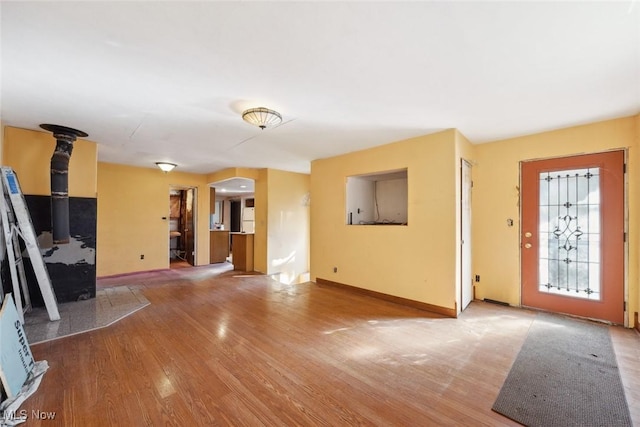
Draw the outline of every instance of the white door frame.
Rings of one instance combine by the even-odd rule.
[[[180,191],[192,189],[194,190],[192,207],[193,213],[193,219],[194,247],[193,254],[194,266],[198,265],[197,260],[198,232],[198,186],[169,185],[169,194],[173,190],[180,190]],[[171,251],[169,247],[167,254],[167,265],[170,265],[171,259]],[[167,237],[170,229],[170,219],[167,223]],[[170,242],[169,243],[170,248]]]
[[[463,311],[473,299],[472,267],[471,252],[471,196],[472,190],[471,165],[466,159],[461,159],[461,193],[460,206],[461,214],[460,218],[461,248],[460,252],[461,260],[461,301],[460,311]]]

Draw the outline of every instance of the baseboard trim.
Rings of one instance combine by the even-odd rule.
[[[97,276],[96,280],[107,279],[111,279],[136,275],[152,273],[171,271],[171,269],[169,268],[162,268],[164,269],[160,269],[144,270],[131,272],[114,274],[113,275]]]
[[[406,306],[442,315],[448,317],[453,318],[457,318],[457,307],[453,308],[453,309],[430,304],[408,299],[379,292],[365,289],[353,286],[316,277],[316,284],[330,286],[343,289],[368,296],[384,300]]]

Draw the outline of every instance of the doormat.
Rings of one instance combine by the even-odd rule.
[[[524,344],[517,357],[493,406],[493,410],[513,420],[528,426],[632,426],[630,415],[607,326],[540,312],[532,324]]]

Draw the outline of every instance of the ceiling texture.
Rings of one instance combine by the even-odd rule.
[[[154,168],[156,160],[178,163],[178,170],[206,174],[229,167],[265,167],[309,173],[310,161],[456,127],[474,144],[640,113],[640,3],[632,1],[608,2],[208,2],[47,2],[1,2],[1,112],[3,125],[37,130],[40,123],[54,123],[83,130],[98,144],[99,161]],[[279,111],[284,121],[276,128],[261,130],[242,121],[241,111],[254,107],[265,107]]]

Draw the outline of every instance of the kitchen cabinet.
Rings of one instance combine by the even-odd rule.
[[[249,272],[254,270],[254,234],[244,233],[231,233],[232,245],[232,250],[234,270],[245,271]]]
[[[210,263],[218,263],[225,262],[229,254],[229,230],[216,230],[214,231],[210,231]]]

